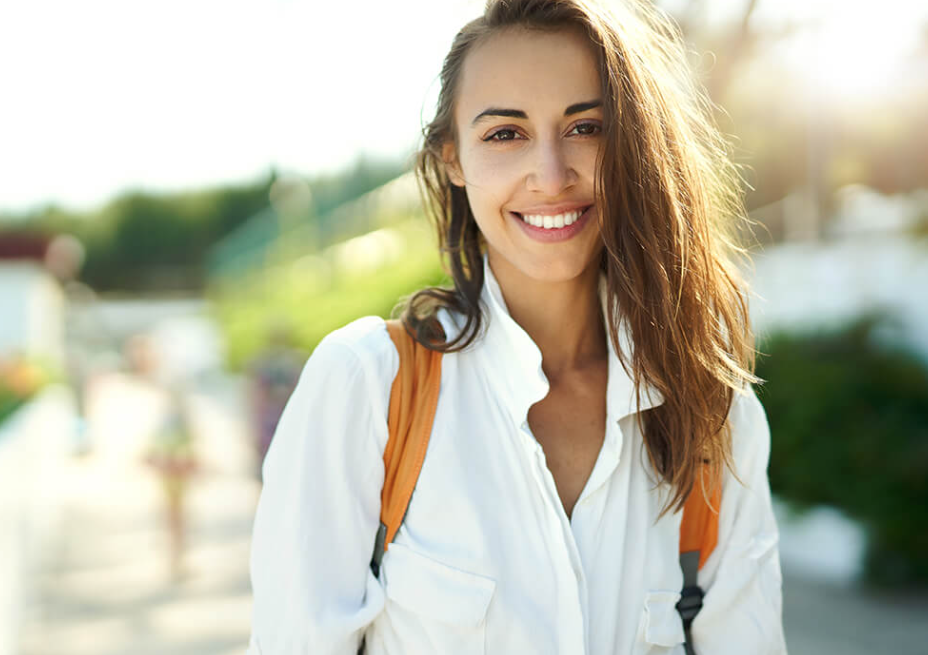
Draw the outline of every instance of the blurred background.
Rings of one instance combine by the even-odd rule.
[[[323,335],[364,314],[387,315],[400,297],[423,285],[445,281],[409,169],[422,124],[432,116],[441,61],[457,29],[483,7],[471,0],[317,3],[283,0],[120,2],[33,1],[0,3],[0,655],[185,653],[223,655],[243,652],[250,632],[249,540],[263,454],[305,359]],[[923,653],[928,642],[928,317],[928,4],[912,0],[849,3],[832,0],[668,0],[656,3],[671,13],[686,35],[694,68],[719,106],[717,118],[743,168],[747,208],[758,225],[751,245],[752,317],[760,337],[760,392],[773,432],[770,476],[780,522],[787,640],[792,654]]]

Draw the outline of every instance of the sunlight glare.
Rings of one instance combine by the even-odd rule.
[[[894,81],[896,72],[913,46],[917,34],[910,16],[904,12],[872,6],[866,8],[860,7],[852,11],[836,11],[823,18],[796,43],[795,54],[800,57],[799,65],[805,69],[808,81],[819,94],[835,100],[862,99],[885,90]]]

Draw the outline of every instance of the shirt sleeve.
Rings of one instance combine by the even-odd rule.
[[[281,417],[263,466],[263,485],[254,520],[250,565],[253,599],[252,632],[247,655],[288,655],[305,654],[356,655],[364,630],[385,604],[381,586],[369,569],[379,518],[384,471],[382,456],[387,437],[387,411],[391,370],[394,375],[396,352],[380,348],[379,357],[330,335],[318,346],[308,360]],[[372,336],[390,341],[385,330]]]
[[[730,414],[734,466],[741,483],[727,470],[723,482],[719,524],[719,540],[715,550],[699,573],[699,583],[706,592],[702,609],[693,621],[692,634],[697,652],[706,655],[786,655],[786,647],[782,624],[782,580],[779,557],[779,535],[773,511],[767,473],[770,451],[770,433],[765,412],[752,389],[747,394],[737,395]]]

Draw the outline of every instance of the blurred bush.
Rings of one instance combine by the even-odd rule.
[[[880,586],[928,585],[928,365],[886,335],[891,326],[886,319],[871,314],[839,329],[805,333],[778,333],[763,342],[757,373],[767,381],[757,392],[767,411],[772,433],[770,480],[772,491],[798,508],[824,503],[840,508],[866,526],[869,540],[865,564],[865,580]]]
[[[98,209],[84,212],[66,210],[53,205],[21,214],[0,213],[0,228],[14,224],[20,231],[49,235],[63,233],[74,234],[86,247],[86,261],[81,272],[82,280],[98,291],[147,292],[178,291],[200,291],[208,284],[207,255],[215,244],[267,208],[271,189],[279,176],[275,170],[268,175],[252,182],[179,192],[160,193],[137,190],[125,191]],[[361,157],[347,169],[306,180],[312,190],[311,209],[301,220],[308,220],[393,179],[403,171],[402,161],[377,161]]]
[[[31,398],[46,384],[54,379],[55,375],[50,366],[35,359],[17,354],[0,357],[0,424],[23,404]]]
[[[388,317],[401,298],[424,286],[447,283],[432,236],[422,216],[413,216],[391,226],[352,238],[315,253],[214,285],[209,294],[226,342],[227,365],[233,370],[240,371],[269,345],[270,335],[283,328],[290,337],[292,346],[309,353],[326,334],[362,316],[373,315]]]

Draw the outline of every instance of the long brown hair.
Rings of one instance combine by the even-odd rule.
[[[490,35],[511,27],[550,31],[572,26],[582,28],[598,53],[605,121],[595,194],[604,246],[601,264],[608,288],[607,317],[609,337],[636,386],[639,404],[644,384],[651,384],[663,397],[664,403],[638,415],[652,468],[674,492],[662,511],[682,507],[706,463],[717,480],[723,464],[731,468],[731,437],[726,420],[735,393],[754,381],[754,351],[744,286],[731,257],[743,253],[730,236],[745,219],[740,174],[730,158],[728,144],[715,126],[710,101],[689,70],[682,38],[674,24],[659,10],[640,0],[627,0],[612,10],[588,0],[489,0],[484,15],[470,22],[458,33],[444,62],[436,117],[424,128],[424,141],[417,157],[416,171],[426,207],[435,222],[446,268],[453,280],[453,288],[426,288],[408,298],[402,320],[420,342],[444,353],[462,350],[477,338],[484,320],[478,303],[483,284],[482,238],[463,188],[451,185],[442,156],[443,144],[456,141],[453,113],[455,96],[467,52]],[[441,306],[462,314],[465,320],[462,332],[436,343],[435,310]],[[634,345],[632,354],[620,348],[619,334],[623,320]]]

